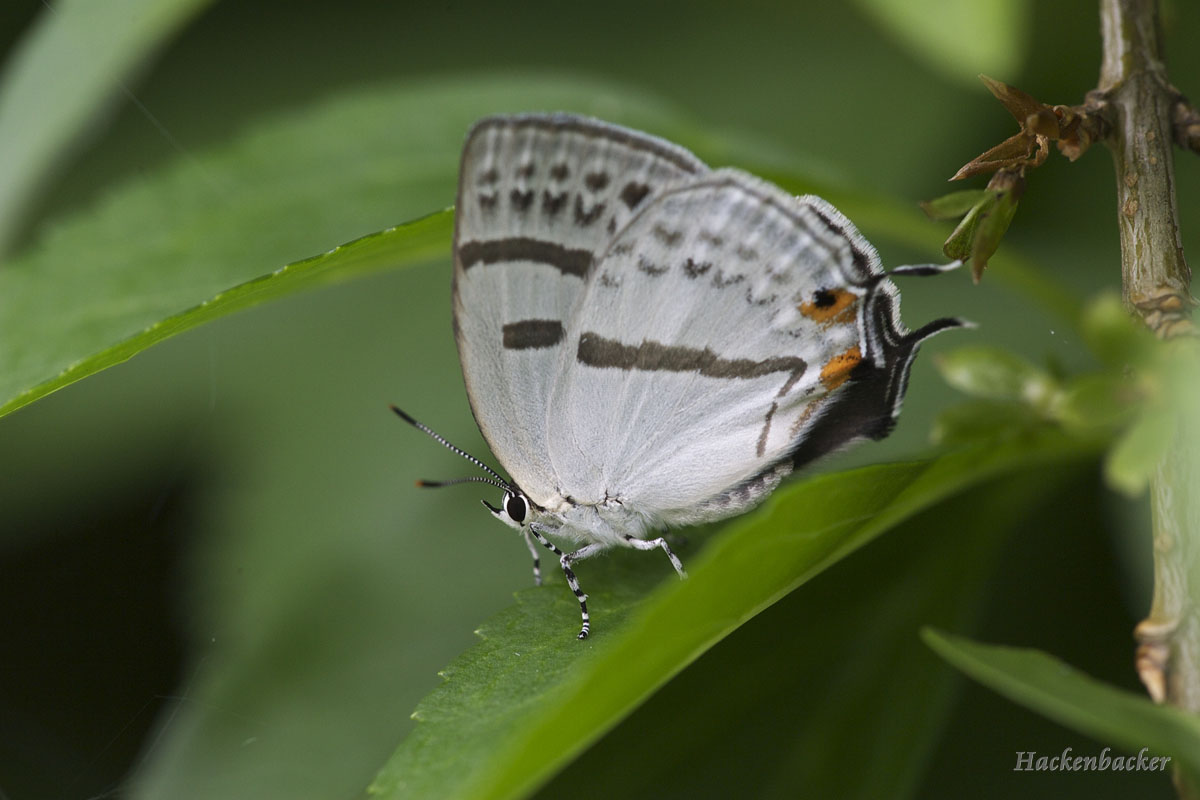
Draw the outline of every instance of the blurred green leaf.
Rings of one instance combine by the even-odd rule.
[[[1119,373],[1110,371],[1083,375],[1070,379],[1054,405],[1053,416],[1065,425],[1077,430],[1096,429],[1113,429],[1127,422],[1136,409],[1137,393],[1131,381]]]
[[[1194,340],[1185,336],[1169,342],[1161,342],[1126,309],[1116,294],[1108,293],[1088,304],[1082,318],[1082,332],[1091,351],[1111,369],[1107,377],[1094,377],[1089,383],[1076,379],[1069,401],[1063,407],[1064,421],[1079,414],[1088,417],[1084,424],[1103,425],[1119,424],[1135,414],[1132,424],[1124,431],[1105,459],[1105,478],[1111,487],[1131,497],[1143,492],[1180,431],[1192,429],[1185,420],[1194,413],[1200,393],[1200,360]]]
[[[939,355],[934,362],[945,380],[957,389],[989,402],[967,404],[942,412],[933,431],[934,441],[945,444],[1021,432],[1039,421],[1058,423],[1075,435],[1109,437],[1127,425],[1105,458],[1105,478],[1112,488],[1134,497],[1145,489],[1172,440],[1178,424],[1200,394],[1200,359],[1186,338],[1174,347],[1164,346],[1133,321],[1115,297],[1105,295],[1088,305],[1082,317],[1085,339],[1108,368],[1067,378],[1057,378],[1016,355],[987,345],[961,348]]]
[[[985,439],[994,439],[999,437],[1021,435],[1029,431],[1047,425],[1046,421],[1026,405],[1015,401],[973,400],[949,407],[940,413],[936,419],[931,434],[931,439],[935,444],[947,446],[969,444]]]
[[[929,217],[935,220],[946,220],[955,219],[966,214],[981,201],[985,200],[989,192],[985,189],[977,189],[952,192],[929,201],[924,201],[919,204]]]
[[[1089,348],[1102,363],[1118,368],[1144,365],[1153,358],[1157,344],[1152,334],[1124,307],[1119,296],[1110,292],[1101,295],[1088,303],[1084,311],[1081,325],[1084,338]]]
[[[63,0],[45,3],[39,19],[7,63],[0,86],[0,259],[9,247],[32,195],[38,191],[89,123],[94,122],[106,104],[120,94],[133,71],[212,0]]]
[[[976,680],[1013,701],[1077,731],[1135,754],[1144,748],[1149,748],[1149,756],[1171,756],[1174,760],[1170,766],[1183,768],[1195,786],[1200,774],[1200,718],[1173,707],[1153,704],[1148,698],[1101,683],[1048,654],[1036,650],[982,644],[927,628],[921,633],[926,643],[947,661]]]
[[[1038,410],[1045,409],[1059,386],[1049,374],[1009,351],[985,345],[958,348],[947,353],[939,354],[934,362],[942,376],[950,385],[971,396],[995,400],[1018,401]]]
[[[1027,0],[981,0],[965,3],[948,0],[857,0],[857,5],[917,59],[952,79],[974,85],[980,72],[1003,75],[1017,72],[1024,61],[1028,41],[1032,38],[1030,4]]]
[[[971,448],[928,462],[879,466],[819,477],[777,493],[759,512],[731,523],[690,567],[692,578],[683,582],[671,580],[640,604],[625,584],[598,586],[586,582],[595,612],[595,637],[581,644],[572,638],[578,617],[571,594],[558,585],[520,593],[518,603],[482,628],[483,641],[449,666],[446,683],[420,704],[414,717],[422,721],[379,774],[371,790],[375,796],[517,797],[539,785],[693,660],[741,624],[856,548],[917,512],[984,480],[1042,464],[1077,458],[1089,449],[1050,430],[1020,442]]]
[[[1111,487],[1132,497],[1144,491],[1176,433],[1178,417],[1159,408],[1150,407],[1143,410],[1132,425],[1122,434],[1106,457],[1104,468],[1106,480]]]

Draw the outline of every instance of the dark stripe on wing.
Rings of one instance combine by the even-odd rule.
[[[561,322],[556,320],[529,319],[511,323],[505,324],[502,329],[504,348],[512,350],[547,348],[557,345],[564,338],[564,329]]]
[[[756,378],[779,372],[792,373],[783,393],[795,383],[807,368],[806,361],[797,357],[777,357],[760,360],[722,358],[708,348],[700,349],[678,346],[671,346],[648,340],[636,345],[628,345],[589,332],[581,335],[577,352],[577,361],[588,366],[629,370],[687,372],[694,371],[706,377],[740,379]]]
[[[592,264],[593,254],[588,250],[566,248],[558,243],[525,237],[512,237],[485,241],[470,241],[459,244],[458,255],[464,271],[478,264],[486,265],[509,261],[529,261],[554,267],[564,274],[585,278]]]
[[[827,229],[837,237],[845,240],[851,252],[854,263],[863,275],[871,275],[869,258],[858,248],[853,240],[842,227],[838,225],[818,208],[810,205],[806,207],[824,224]]]

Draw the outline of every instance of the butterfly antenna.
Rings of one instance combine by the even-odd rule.
[[[955,270],[963,265],[962,259],[943,264],[929,264],[909,265],[897,267],[872,277],[874,283],[884,278],[898,276],[932,276]]]
[[[901,266],[872,276],[868,282],[872,289],[885,279],[897,276],[915,276],[920,277],[937,275],[955,270],[962,266],[964,262],[960,259],[944,264],[926,264]],[[974,322],[960,318],[941,318],[931,322],[916,331],[908,333],[905,337],[905,342],[918,343],[945,330],[958,327],[972,329],[977,327]]]
[[[390,405],[391,410],[407,423],[428,435],[443,446],[461,456],[485,471],[495,478],[495,482],[481,477],[467,478],[441,482],[420,481],[419,485],[430,487],[444,486],[464,482],[486,482],[508,491],[512,489],[511,485],[501,477],[498,473],[483,462],[448,441],[443,437],[425,425],[416,420],[394,405]]]
[[[508,491],[512,488],[492,478],[480,476],[470,476],[461,478],[442,481],[438,481],[418,480],[417,485],[423,488],[439,488],[464,483],[484,483],[495,486],[504,490]]]

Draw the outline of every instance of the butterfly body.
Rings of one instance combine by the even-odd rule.
[[[918,343],[931,334],[962,323],[946,318],[909,333],[898,319],[898,294],[874,250],[843,215],[819,197],[795,197],[738,169],[710,169],[684,149],[642,133],[571,115],[531,114],[485,118],[470,131],[461,163],[454,246],[454,329],[472,412],[492,451],[512,477],[495,516],[521,531],[535,556],[541,547],[556,553],[584,611],[583,638],[589,630],[586,603],[570,564],[614,546],[663,549],[681,575],[682,567],[659,532],[666,528],[712,521],[744,512],[761,502],[795,468],[858,439],[886,436],[899,410]],[[547,536],[580,545],[565,554]]]

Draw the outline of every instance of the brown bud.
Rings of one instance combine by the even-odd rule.
[[[1024,123],[1030,116],[1039,114],[1048,107],[1035,99],[1030,95],[1012,86],[984,75],[979,75],[981,79],[996,98],[1000,101],[1019,123]]]

